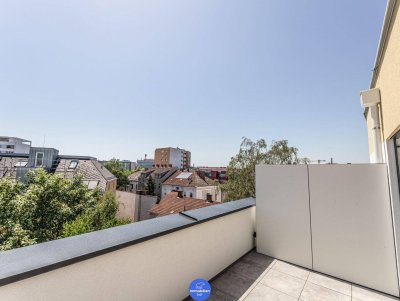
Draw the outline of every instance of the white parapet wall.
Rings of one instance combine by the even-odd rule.
[[[0,285],[0,301],[33,300],[55,300],[59,301],[80,300],[137,300],[156,301],[160,300],[171,301],[181,300],[189,295],[188,289],[191,281],[198,278],[211,279],[248,252],[254,247],[254,226],[255,210],[254,203],[245,207],[239,203],[217,205],[202,209],[194,210],[192,215],[197,221],[181,215],[169,216],[97,232],[85,234],[88,239],[82,239],[78,236],[51,242],[47,246],[43,244],[6,252],[16,253],[4,255],[0,252],[0,266],[12,271],[26,268],[28,274],[34,259],[21,258],[22,266],[17,269],[19,255],[32,253],[34,257],[40,248],[45,249],[44,259],[38,258],[38,261],[54,265],[52,257],[67,258],[86,246],[91,240],[91,236],[95,236],[94,243],[100,239],[124,242],[124,239],[115,239],[113,235],[122,237],[131,235],[131,231],[136,231],[140,234],[147,230],[152,235],[167,227],[165,234],[87,259],[80,259],[78,262],[33,275],[23,280],[12,279],[11,283]],[[16,271],[13,276],[8,272],[0,271],[10,278],[19,277]],[[67,248],[60,247],[60,252],[65,251],[63,255],[56,251],[60,244],[64,244]],[[172,229],[172,224],[178,224],[182,229]],[[107,243],[99,241],[98,247]],[[144,235],[140,236],[140,240],[146,239]],[[210,219],[210,213],[216,215]],[[7,263],[10,259],[16,262]],[[3,278],[3,283],[8,278]]]
[[[256,227],[257,233],[257,251],[329,275],[399,297],[399,288],[391,202],[388,181],[387,166],[383,164],[356,164],[345,165],[258,166],[256,171],[257,211]]]

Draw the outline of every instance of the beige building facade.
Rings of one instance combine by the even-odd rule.
[[[382,30],[369,90],[361,92],[361,96],[362,104],[365,109],[364,113],[366,120],[368,131],[369,152],[372,163],[390,163],[390,154],[394,146],[397,153],[397,147],[400,143],[396,143],[396,138],[400,138],[399,129],[400,131],[400,31],[399,0],[389,0],[387,6],[384,22]]]

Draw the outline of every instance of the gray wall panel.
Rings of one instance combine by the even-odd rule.
[[[256,167],[256,217],[257,239],[257,251],[261,253],[305,267],[312,268],[310,224],[307,167],[304,165],[294,166],[282,166],[262,165]]]
[[[309,165],[310,196],[314,270],[394,295],[399,295],[391,212],[386,165],[359,164],[361,165]]]

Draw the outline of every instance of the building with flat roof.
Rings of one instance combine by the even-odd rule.
[[[30,150],[31,145],[31,141],[24,139],[15,137],[1,136],[0,137],[0,154],[3,153],[8,153],[8,154],[12,153],[23,154],[28,154]]]
[[[155,150],[154,161],[154,167],[176,167],[181,169],[185,169],[190,167],[191,161],[191,153],[190,151],[178,148],[167,147],[165,148],[158,148]]]

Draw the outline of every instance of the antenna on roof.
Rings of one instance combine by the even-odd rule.
[[[46,135],[44,133],[43,142],[43,146],[41,147],[45,147],[45,143]]]

